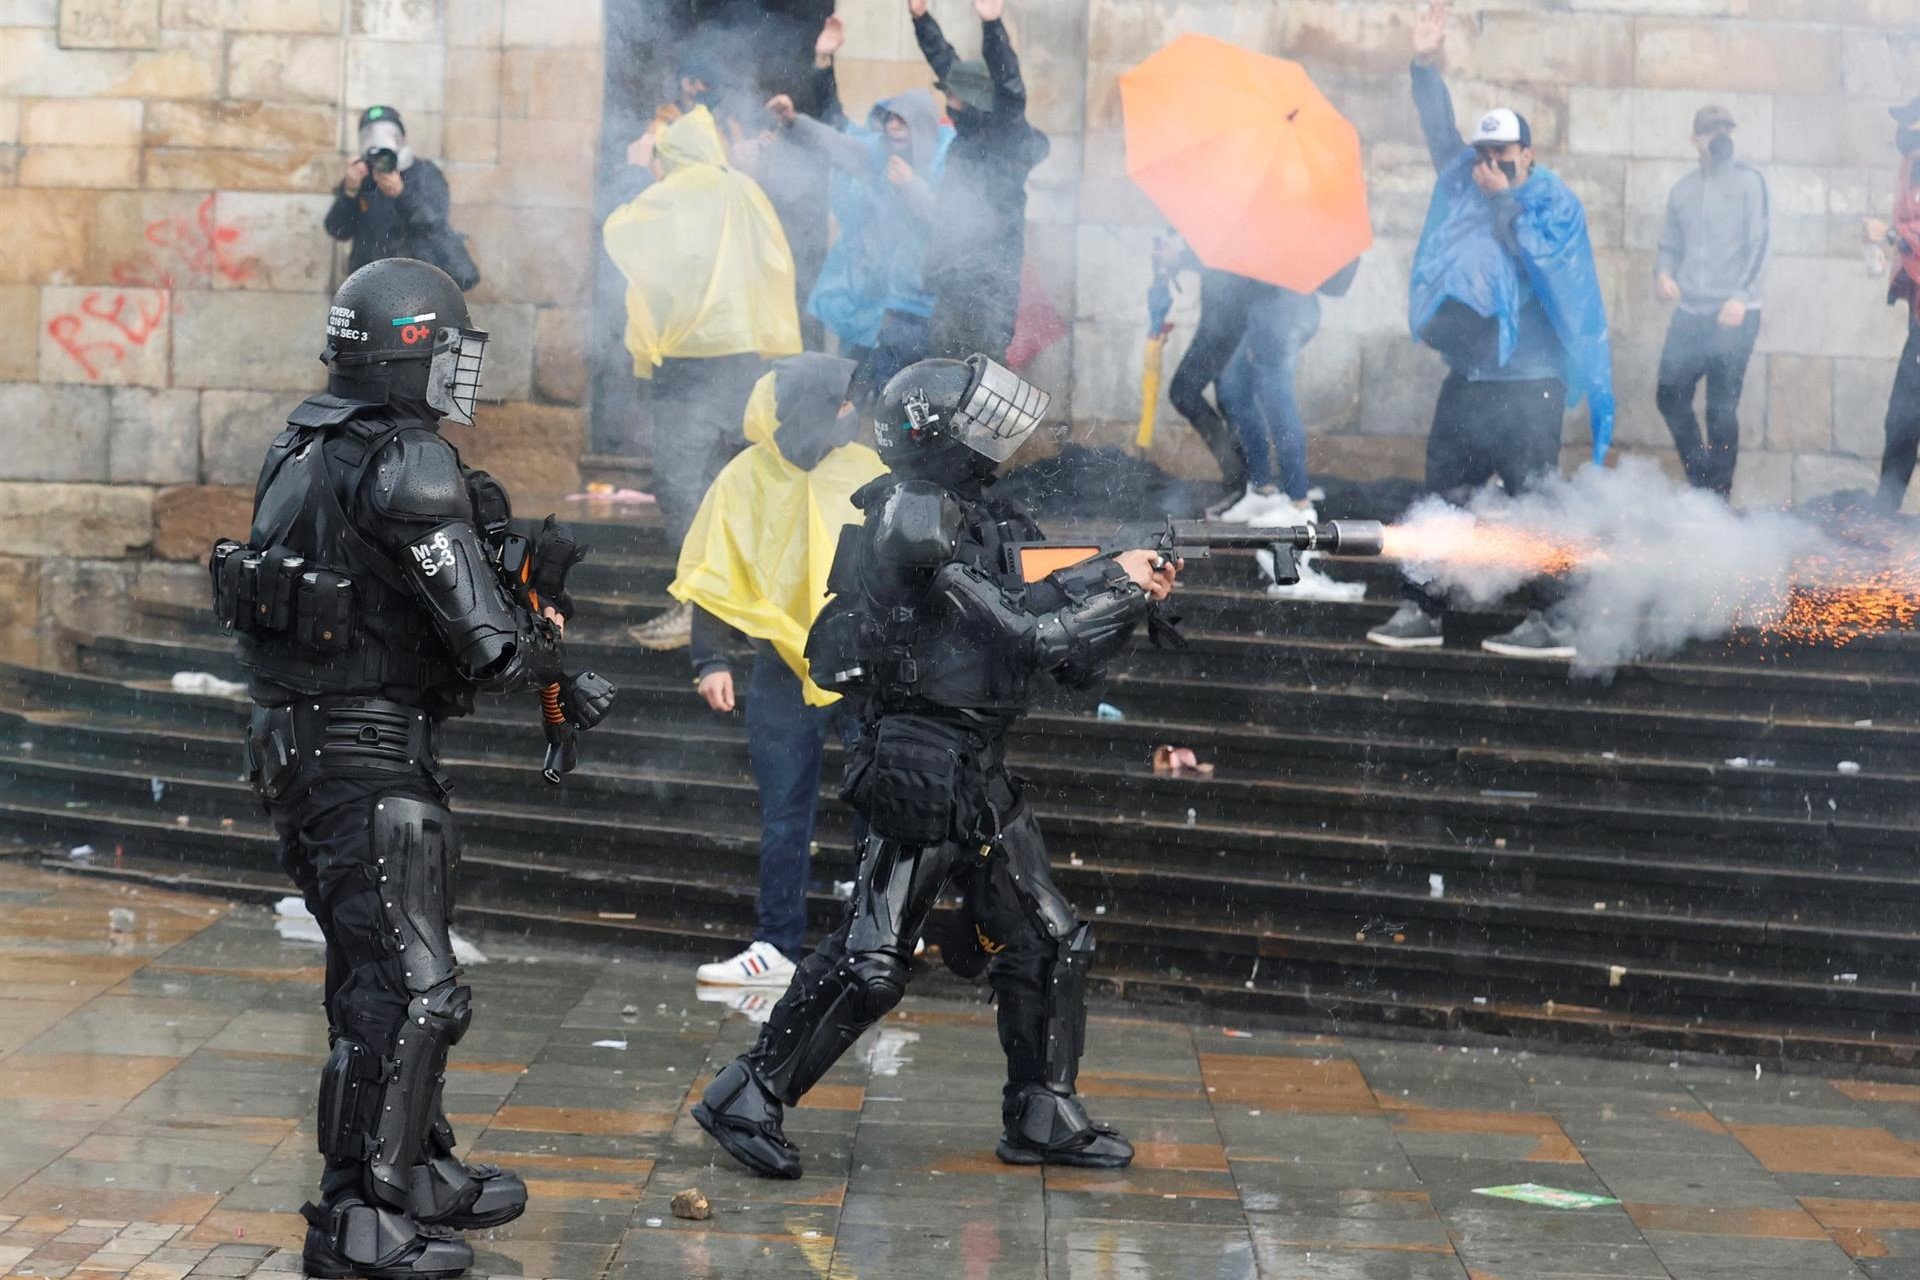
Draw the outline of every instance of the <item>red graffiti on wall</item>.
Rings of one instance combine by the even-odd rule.
[[[83,297],[77,311],[58,314],[48,323],[48,331],[58,345],[77,362],[90,380],[100,380],[109,359],[114,365],[125,361],[130,347],[145,347],[158,331],[169,310],[169,295],[164,293],[133,297],[123,293],[89,293]]]
[[[220,225],[214,218],[214,196],[210,193],[191,215],[175,215],[146,224],[142,237],[152,248],[110,267],[108,277],[123,289],[149,291],[137,294],[114,291],[91,292],[83,296],[77,308],[51,317],[46,332],[76,362],[89,380],[97,381],[115,365],[125,362],[132,349],[147,347],[170,314],[180,313],[173,290],[210,279],[239,285],[254,277],[259,265],[256,258],[237,258],[232,251],[243,234],[238,228]]]
[[[123,287],[169,290],[194,285],[203,276],[239,285],[254,277],[259,265],[255,258],[236,259],[231,250],[244,234],[238,228],[220,225],[214,217],[214,196],[210,193],[191,215],[181,214],[146,224],[143,237],[153,249],[111,267],[110,278]]]

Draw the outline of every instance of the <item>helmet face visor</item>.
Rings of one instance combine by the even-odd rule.
[[[429,405],[457,423],[472,424],[480,390],[481,368],[489,335],[486,331],[449,327],[437,330],[429,369],[425,399]]]
[[[976,375],[965,402],[954,412],[949,430],[968,448],[997,464],[1007,461],[1027,440],[1042,420],[1052,397],[1003,366],[983,356],[975,355],[967,359]]]

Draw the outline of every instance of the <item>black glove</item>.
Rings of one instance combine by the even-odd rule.
[[[602,721],[615,700],[617,689],[611,682],[591,671],[585,671],[563,681],[561,700],[569,723],[581,730],[590,730]]]
[[[1180,619],[1165,608],[1164,602],[1155,601],[1150,604],[1146,618],[1149,638],[1154,648],[1168,650],[1184,650],[1190,647],[1188,641],[1178,628]]]
[[[529,584],[542,604],[557,609],[563,616],[571,617],[575,609],[565,586],[571,568],[585,558],[590,550],[588,545],[577,543],[570,528],[550,514],[537,530],[530,535],[532,568]]]

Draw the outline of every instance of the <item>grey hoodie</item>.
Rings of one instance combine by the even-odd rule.
[[[1681,287],[1680,309],[1698,315],[1716,315],[1727,301],[1738,298],[1751,309],[1761,307],[1770,238],[1770,197],[1764,177],[1756,170],[1734,159],[1724,164],[1705,164],[1678,181],[1669,197],[1666,222],[1656,262],[1656,272],[1671,275]]]

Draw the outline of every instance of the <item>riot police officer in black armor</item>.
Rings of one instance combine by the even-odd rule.
[[[505,588],[487,539],[508,526],[506,491],[483,473],[468,471],[437,429],[442,418],[471,423],[487,334],[472,328],[460,289],[438,267],[402,257],[374,262],[350,275],[333,298],[327,329],[328,390],[302,403],[269,449],[258,483],[250,541],[216,546],[212,565],[216,614],[234,631],[255,704],[247,740],[248,769],[278,834],[281,858],[327,938],[325,998],[332,1050],[322,1072],[317,1131],[326,1164],[318,1205],[307,1205],[306,1273],[318,1277],[436,1277],[460,1274],[474,1256],[453,1231],[503,1224],[523,1212],[527,1189],[514,1173],[459,1161],[441,1099],[447,1055],[469,1026],[470,996],[451,948],[449,922],[459,845],[435,742],[440,721],[471,710],[474,692],[557,686],[558,703],[573,726],[592,727],[611,703],[612,687],[592,673],[562,674],[563,573],[574,556],[562,527],[546,530],[548,606],[539,613]]]
[[[1089,686],[1173,585],[1178,566],[1146,550],[1089,560],[1028,584],[1016,570],[1016,545],[1041,537],[1029,515],[990,496],[991,476],[1036,427],[1050,397],[985,357],[917,362],[887,382],[876,410],[876,445],[892,470],[854,495],[865,523],[845,529],[828,585],[833,597],[809,635],[808,657],[813,680],[856,700],[864,733],[849,762],[843,793],[869,824],[848,919],[804,962],[751,1050],[722,1069],[694,1110],[695,1118],[727,1151],[761,1175],[793,1179],[801,1174],[800,1156],[781,1130],[785,1107],[797,1104],[853,1042],[903,998],[912,954],[938,896],[955,888],[963,895],[970,948],[942,948],[951,967],[971,977],[985,968],[998,998],[998,1029],[1008,1064],[998,1156],[1008,1163],[1124,1168],[1134,1153],[1124,1136],[1089,1119],[1074,1089],[1085,1029],[1085,976],[1094,948],[1089,929],[1052,883],[1040,829],[1004,755],[1004,734],[1028,707],[1032,678],[1046,672],[1070,687]]]

